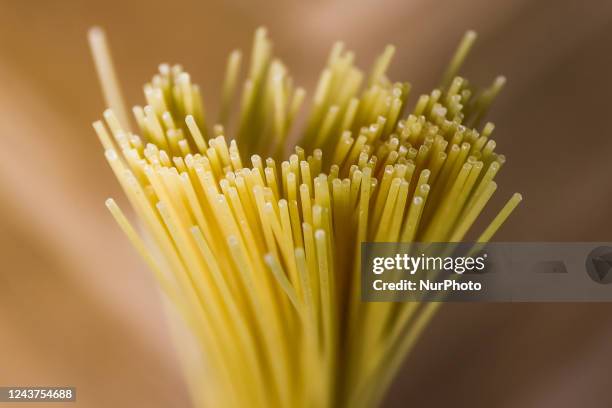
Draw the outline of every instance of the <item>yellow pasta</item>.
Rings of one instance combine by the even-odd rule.
[[[96,27],[88,37],[109,110],[93,126],[105,150],[106,157],[129,200],[146,239],[141,237],[112,199],[106,202],[113,216],[154,273],[163,292],[180,313],[202,352],[200,364],[208,375],[193,382],[194,403],[217,407],[370,407],[379,405],[397,370],[437,308],[437,304],[360,302],[360,242],[463,241],[497,188],[494,178],[506,159],[495,151],[492,124],[481,121],[504,83],[503,76],[480,92],[456,74],[477,36],[468,31],[437,89],[418,98],[412,110],[409,106],[410,83],[392,82],[386,73],[396,49],[389,45],[366,74],[354,65],[354,55],[340,42],[333,47],[312,98],[312,107],[301,133],[292,127],[305,99],[305,91],[295,85],[286,67],[274,55],[265,28],[257,29],[249,66],[244,69],[240,50],[229,54],[216,125],[209,122],[198,87],[180,65],[163,64],[144,89],[146,105],[133,108],[134,127],[125,108],[103,32]],[[515,193],[477,240],[488,241],[518,204],[522,197]],[[240,97],[234,100],[242,69],[246,72]],[[290,145],[291,134],[299,135],[297,146]]]

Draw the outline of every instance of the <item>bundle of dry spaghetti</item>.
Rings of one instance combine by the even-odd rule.
[[[108,106],[103,121],[93,123],[109,162],[136,214],[139,227],[135,229],[111,198],[106,205],[155,275],[161,289],[179,312],[204,352],[202,364],[208,374],[194,390],[196,405],[215,407],[368,407],[378,405],[400,365],[436,309],[437,303],[366,303],[360,301],[360,242],[460,241],[464,238],[497,188],[494,178],[505,160],[490,137],[495,126],[482,120],[505,81],[499,76],[490,87],[477,91],[463,78],[456,75],[476,36],[472,31],[465,35],[438,89],[419,97],[409,109],[410,84],[390,81],[385,75],[395,50],[389,45],[375,62],[368,76],[354,65],[354,55],[339,42],[332,49],[312,97],[310,110],[296,147],[289,147],[290,136],[306,92],[295,86],[284,64],[272,56],[272,46],[263,28],[257,30],[240,98],[235,98],[241,74],[242,56],[238,50],[229,55],[218,117],[211,122],[204,109],[199,88],[179,65],[162,64],[153,79],[143,87],[147,105],[132,108],[138,131],[132,132],[103,32],[94,28],[90,33],[90,43]],[[488,241],[522,198],[515,193],[476,240]]]

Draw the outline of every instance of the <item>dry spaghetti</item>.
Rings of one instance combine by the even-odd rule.
[[[112,199],[106,202],[112,214],[154,273],[163,291],[180,313],[204,351],[202,364],[210,374],[193,390],[196,404],[219,407],[366,407],[378,405],[401,362],[436,309],[436,304],[389,304],[361,303],[359,297],[360,242],[370,241],[460,241],[465,237],[497,188],[494,178],[506,160],[490,137],[495,126],[482,122],[490,104],[506,82],[499,76],[490,87],[477,91],[457,73],[475,38],[473,31],[466,34],[444,75],[440,88],[419,97],[410,111],[408,107],[410,84],[390,81],[386,72],[396,49],[388,45],[367,75],[354,65],[354,55],[339,42],[332,49],[312,98],[312,106],[297,146],[288,151],[291,130],[305,99],[305,90],[295,86],[286,67],[272,55],[272,46],[263,28],[257,30],[236,117],[232,121],[233,101],[239,82],[242,54],[234,50],[228,59],[218,118],[211,123],[202,103],[200,90],[181,66],[164,64],[144,89],[146,105],[132,108],[138,132],[132,132],[102,30],[92,29],[89,40],[108,106],[103,119],[93,125],[104,147],[106,157],[123,188],[148,239],[142,239]],[[522,199],[515,193],[477,240],[488,241]],[[232,128],[237,139],[227,141],[227,129]]]

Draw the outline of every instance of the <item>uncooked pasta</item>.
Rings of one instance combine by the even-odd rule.
[[[486,112],[506,81],[498,76],[491,85],[480,90],[457,74],[476,37],[473,32],[466,33],[437,89],[410,102],[411,84],[393,81],[386,75],[396,48],[387,46],[367,74],[355,65],[355,55],[341,43],[334,44],[311,97],[293,81],[288,69],[273,53],[265,28],[256,31],[249,62],[245,65],[240,50],[229,55],[217,116],[205,109],[200,89],[181,65],[163,64],[144,88],[145,104],[126,111],[103,32],[96,28],[88,35],[108,108],[93,126],[105,150],[106,158],[129,200],[136,218],[133,225],[112,198],[106,202],[113,216],[156,277],[160,288],[184,321],[202,351],[198,362],[207,374],[191,380],[194,405],[212,407],[370,407],[379,405],[396,373],[440,303],[369,303],[360,301],[360,243],[365,242],[458,242],[467,238],[484,243],[490,239],[522,199],[516,193],[480,234],[472,228],[498,187],[494,179],[506,160],[496,149],[493,124],[485,121]]]

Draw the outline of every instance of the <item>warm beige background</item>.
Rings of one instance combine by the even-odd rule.
[[[333,40],[344,39],[357,53],[360,63],[367,65],[388,41],[399,47],[391,72],[396,79],[409,79],[420,93],[434,86],[448,57],[465,28],[474,28],[482,35],[464,71],[475,82],[486,84],[499,72],[508,76],[509,83],[492,113],[499,147],[511,159],[503,172],[498,204],[515,190],[525,192],[526,201],[500,235],[500,240],[612,240],[611,132],[612,54],[612,2],[604,0],[577,1],[477,0],[356,0],[266,1],[232,0],[224,2],[154,1],[0,0],[0,384],[77,385],[80,407],[188,407],[188,403],[153,282],[104,209],[103,199],[120,194],[90,126],[104,108],[86,44],[85,31],[93,23],[107,28],[128,103],[140,102],[141,85],[163,61],[183,63],[202,86],[209,106],[217,98],[225,57],[232,47],[249,48],[254,27],[268,25],[277,52],[291,68],[299,84],[312,85]],[[422,339],[389,400],[389,406],[443,407],[612,407],[610,368],[612,361],[612,305],[481,304],[444,306]]]

